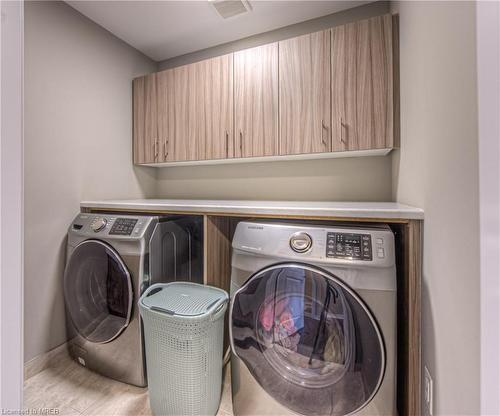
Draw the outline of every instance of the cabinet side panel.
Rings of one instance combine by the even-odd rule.
[[[404,306],[402,316],[398,317],[404,329],[402,349],[404,368],[400,371],[404,371],[403,378],[404,382],[398,388],[403,390],[399,395],[402,400],[402,414],[410,416],[416,416],[421,414],[421,290],[422,268],[422,221],[410,220],[406,226],[404,232],[404,280],[402,299]]]
[[[145,121],[144,116],[145,118],[145,81],[144,77],[133,79],[133,159],[135,164],[145,163],[144,147],[145,145],[144,141],[145,139],[144,133]]]
[[[158,141],[158,129],[157,114],[158,110],[157,105],[156,78],[156,74],[153,74],[146,76],[145,81],[145,138],[144,142],[145,144],[145,162],[150,163],[157,162],[159,154]]]

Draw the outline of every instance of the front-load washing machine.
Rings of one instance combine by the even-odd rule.
[[[150,284],[179,280],[203,283],[202,217],[169,217],[165,218],[152,216],[80,213],[75,219],[68,230],[67,260],[64,278],[64,288],[68,342],[70,355],[81,364],[105,376],[127,383],[144,387],[147,383],[145,364],[143,333],[137,303],[141,294]]]
[[[326,226],[265,222],[239,222],[233,240],[231,287],[230,329],[233,407],[235,416],[252,415],[396,415],[396,274],[394,236],[388,226],[345,227],[336,225]]]

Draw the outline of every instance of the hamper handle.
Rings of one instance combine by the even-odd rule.
[[[219,301],[219,304],[212,313],[211,316],[211,320],[214,321],[215,321],[220,318],[220,317],[225,311],[225,307],[228,302],[228,299],[226,298]]]
[[[163,308],[161,307],[155,306],[151,306],[150,309],[154,311],[161,312],[165,313],[169,315],[175,315],[175,312],[168,309]]]

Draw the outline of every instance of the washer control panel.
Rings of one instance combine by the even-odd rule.
[[[332,265],[357,265],[361,267],[389,267],[395,265],[395,241],[394,234],[388,225],[382,224],[368,224],[361,226],[342,224],[325,226],[314,224],[295,224],[287,222],[271,221],[267,222],[249,221],[241,221],[237,225],[232,244],[233,253],[237,253],[236,258],[241,254],[248,253],[254,253],[260,258],[275,258],[276,262],[289,260],[313,264]]]
[[[335,232],[327,232],[327,237],[326,258],[337,258],[370,261],[373,259],[372,252],[372,243],[370,234],[359,234]]]
[[[114,222],[110,230],[109,235],[122,235],[126,236],[131,235],[134,228],[138,221],[137,219],[133,218],[117,218]]]

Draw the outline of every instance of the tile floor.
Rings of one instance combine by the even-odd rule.
[[[106,378],[90,371],[79,365],[66,356],[61,358],[58,362],[27,379],[24,386],[24,406],[26,410],[31,409],[31,414],[41,414],[42,409],[53,410],[49,414],[53,415],[68,416],[90,415],[101,416],[111,415],[120,416],[141,416],[151,415],[147,389],[132,386]],[[229,365],[225,369],[223,391],[221,402],[217,416],[232,416],[232,409]]]

